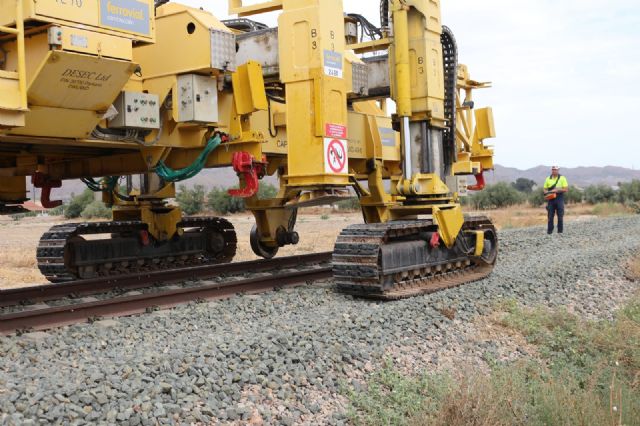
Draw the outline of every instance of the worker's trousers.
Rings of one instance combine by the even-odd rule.
[[[555,199],[548,201],[547,207],[548,215],[548,226],[547,230],[548,234],[552,234],[554,229],[554,217],[557,213],[557,232],[562,234],[563,230],[564,202],[564,198],[560,196]]]

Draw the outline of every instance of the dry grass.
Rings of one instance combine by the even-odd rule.
[[[632,257],[629,261],[627,267],[627,277],[632,280],[640,280],[640,252],[638,254]]]
[[[480,211],[470,211],[466,209],[470,213],[487,215],[494,223],[498,229],[520,228],[543,225],[547,224],[547,212],[545,206],[537,207],[532,207],[527,204],[523,204],[500,209]],[[604,210],[598,210],[598,212],[594,212],[594,206],[578,204],[576,205],[567,205],[565,208],[565,221],[571,221],[582,220],[601,216],[605,216]]]
[[[36,247],[42,234],[53,225],[64,222],[58,218],[26,218],[19,221],[14,221],[7,217],[0,216],[0,288],[11,288],[44,283],[45,279],[38,271],[35,256]],[[293,246],[288,246],[280,249],[277,256],[284,256],[333,250],[336,237],[343,228],[353,223],[361,223],[363,217],[358,213],[336,213],[328,214],[330,210],[314,209],[299,215],[296,229],[300,235],[300,244]],[[235,261],[251,260],[257,258],[250,248],[249,235],[252,225],[255,223],[252,214],[244,214],[230,215],[229,220],[234,224],[239,240]]]

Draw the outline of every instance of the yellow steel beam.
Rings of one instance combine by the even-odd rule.
[[[249,5],[243,5],[243,0],[229,0],[229,14],[232,15],[236,14],[239,16],[246,16],[280,10],[283,8],[283,0],[273,0],[255,4]]]

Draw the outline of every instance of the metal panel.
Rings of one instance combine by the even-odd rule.
[[[136,65],[129,62],[103,58],[68,52],[55,51],[48,54],[29,87],[28,94],[30,105],[34,105],[97,111],[104,111],[108,108],[129,79]]]
[[[158,129],[160,124],[159,105],[159,99],[157,95],[138,92],[125,91],[120,94],[114,103],[114,105],[118,112],[118,115],[109,121],[109,127],[114,128]]]
[[[235,71],[237,62],[236,57],[236,38],[233,33],[211,29],[210,31],[211,39],[211,68],[218,69],[218,70]]]
[[[48,29],[48,44],[53,45],[60,46],[63,50],[102,56],[113,58],[128,60],[132,60],[132,45],[130,40],[125,38],[84,30],[63,26],[53,26]]]
[[[376,96],[386,97],[390,96],[390,86],[391,88],[389,65],[388,55],[376,56],[363,58],[363,60],[368,66],[368,79],[369,95]]]
[[[178,112],[178,122],[190,122],[213,123],[218,122],[218,97],[216,80],[209,77],[192,74],[184,75],[178,77],[178,87],[176,97]]]
[[[368,79],[369,69],[368,65],[354,62],[352,64],[352,84],[353,92],[357,95],[365,96],[369,94],[369,83]]]
[[[35,11],[37,14],[78,23],[95,27],[99,26],[98,4],[97,1],[87,1],[71,0],[67,1],[51,0],[43,0],[35,2]]]
[[[257,31],[245,34],[237,35],[236,40],[238,45],[237,60],[238,65],[253,61],[260,63],[265,77],[273,77],[279,74],[278,37],[278,28]]]

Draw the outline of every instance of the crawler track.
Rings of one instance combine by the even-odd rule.
[[[170,269],[176,265],[184,267],[231,262],[235,254],[237,240],[232,224],[224,218],[186,217],[178,224],[181,228],[197,230],[198,232],[187,232],[180,238],[160,244],[140,245],[136,234],[147,231],[147,225],[139,221],[126,221],[71,223],[54,226],[42,235],[37,249],[38,267],[43,275],[51,282],[58,283],[91,277],[125,275]],[[219,235],[221,240],[215,249],[201,237],[213,233]],[[111,234],[111,238],[97,241],[86,241],[83,237],[98,234]]]
[[[493,268],[497,251],[497,241],[495,235],[495,228],[486,217],[466,217],[461,236],[450,250],[443,246],[429,247],[427,243],[437,231],[437,226],[432,220],[414,220],[398,221],[376,224],[363,224],[353,225],[343,230],[336,242],[333,258],[334,276],[338,290],[357,296],[387,300],[395,300],[434,292],[479,280],[489,275]],[[479,231],[489,232],[493,239],[491,247],[485,243],[489,253],[478,256],[471,255],[473,245],[465,239],[464,234]]]
[[[233,280],[222,282],[204,281],[194,286],[186,286],[182,288],[168,288],[142,294],[123,296],[81,303],[73,303],[73,298],[59,306],[48,306],[0,315],[0,335],[31,330],[43,330],[85,321],[92,318],[122,316],[142,313],[151,310],[173,307],[187,302],[227,298],[238,293],[257,293],[331,277],[331,267],[328,263],[331,258],[331,251],[316,254],[286,257],[277,259],[214,265],[164,271],[156,271],[141,275],[132,275],[103,279],[84,280],[59,284],[4,291],[0,292],[1,306],[11,306],[27,300],[32,301],[54,300],[66,297],[102,293],[117,289],[130,289],[148,287],[162,283],[167,283],[207,278],[242,272],[253,273],[269,270],[274,271],[239,279],[236,275]],[[278,271],[275,268],[298,268]]]

